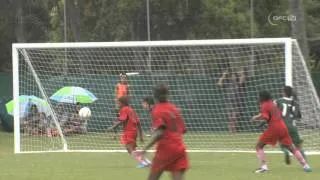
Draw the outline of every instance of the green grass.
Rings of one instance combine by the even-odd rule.
[[[250,150],[254,150],[254,146],[256,142],[257,138],[261,133],[246,132],[238,133],[235,136],[227,132],[221,131],[222,132],[218,132],[204,133],[206,132],[199,133],[189,132],[184,136],[185,142],[187,145],[189,150],[201,150],[205,149],[216,150]],[[91,132],[84,135],[70,136],[65,136],[67,142],[69,150],[116,150],[122,149],[121,145],[120,145],[118,139],[116,142],[111,134],[105,133],[95,133]],[[43,136],[21,136],[21,151],[45,151],[49,149],[52,150],[62,150],[62,145],[60,137],[54,137],[50,138]],[[320,132],[312,131],[308,130],[300,131],[300,133],[304,141],[304,146],[313,151],[319,150],[320,144]],[[279,150],[272,148],[268,147],[268,150]]]
[[[0,132],[0,179],[21,180],[49,180],[53,179],[68,180],[145,180],[148,173],[148,169],[135,169],[136,163],[125,153],[55,153],[33,154],[13,154],[13,134]],[[282,154],[271,154],[267,155],[269,162],[269,167],[273,171],[265,174],[255,174],[251,172],[258,166],[255,154],[245,153],[190,153],[190,161],[192,166],[186,175],[186,179],[191,180],[211,180],[215,179],[222,180],[280,180],[284,179],[297,180],[312,180],[319,179],[320,175],[320,156],[309,156],[309,161],[313,168],[313,173],[304,173],[297,162],[293,160],[293,164],[289,166],[284,165]],[[170,179],[168,174],[164,174],[161,180],[166,180]]]

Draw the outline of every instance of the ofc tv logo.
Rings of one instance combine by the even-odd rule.
[[[285,21],[291,22],[296,21],[297,17],[296,19],[296,16],[292,15],[273,15],[271,12],[268,16],[268,20],[269,24],[273,25],[271,26],[275,26],[277,25],[281,22],[287,22]]]

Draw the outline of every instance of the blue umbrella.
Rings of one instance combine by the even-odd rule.
[[[32,105],[36,105],[38,110],[38,112],[42,112],[48,115],[50,106],[49,105],[46,101],[38,97],[34,96],[24,95],[20,95],[19,97],[20,117],[24,117],[28,116],[30,108]],[[8,114],[13,115],[14,115],[14,100],[10,100],[6,105],[6,107]]]
[[[81,103],[87,104],[88,103],[92,103],[97,100],[96,96],[94,94],[87,90],[83,88],[79,87],[67,86],[69,87],[64,87],[60,89],[51,96],[50,99],[58,102],[65,103],[70,103],[74,104],[78,102]]]

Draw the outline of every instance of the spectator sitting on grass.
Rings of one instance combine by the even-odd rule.
[[[40,120],[38,126],[38,133],[42,134],[40,135],[45,135],[51,132],[49,130],[50,126],[48,120],[48,119],[45,113],[40,113]]]
[[[86,125],[85,120],[81,119],[79,115],[79,111],[81,108],[81,107],[80,103],[77,103],[75,107],[75,109],[71,116],[67,122],[63,130],[63,132],[65,135],[76,134],[82,134],[87,132],[87,123]]]
[[[66,110],[64,108],[63,103],[58,103],[56,106],[56,115],[57,119],[60,124],[61,127],[64,127],[66,124],[68,120],[68,114]]]
[[[36,105],[34,103],[30,108],[29,112],[30,112],[26,119],[23,123],[23,131],[25,134],[32,135],[38,135],[38,127],[40,119],[40,114]]]

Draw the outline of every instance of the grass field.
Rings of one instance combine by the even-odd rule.
[[[8,133],[0,132],[0,180],[50,180],[52,179],[67,180],[145,180],[149,169],[135,169],[136,164],[126,153],[53,153],[31,154],[13,154],[13,135]],[[186,178],[188,180],[212,180],[216,179],[221,180],[281,180],[285,179],[296,180],[315,180],[320,178],[320,156],[309,156],[309,161],[313,168],[313,173],[304,173],[297,162],[293,160],[293,164],[289,166],[284,165],[282,154],[271,154],[267,155],[269,162],[269,167],[272,171],[265,174],[255,174],[251,172],[258,166],[255,154],[249,153],[190,153],[190,159],[192,167],[188,172]],[[166,180],[170,179],[168,174],[164,174],[161,180]]]

